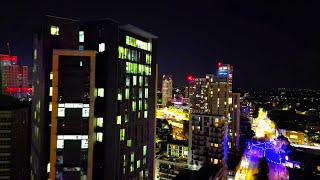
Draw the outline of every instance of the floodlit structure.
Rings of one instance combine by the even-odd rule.
[[[164,108],[167,104],[167,102],[172,102],[172,94],[173,86],[172,75],[163,75],[162,86],[162,105]]]
[[[36,180],[49,179],[149,179],[154,176],[155,103],[156,81],[157,67],[156,69],[157,37],[132,25],[121,25],[113,20],[107,19],[87,22],[80,26],[80,21],[52,16],[45,16],[34,37],[34,70],[33,83],[34,89],[33,108],[31,160],[31,178]]]

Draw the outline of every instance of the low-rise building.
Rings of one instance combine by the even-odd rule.
[[[164,156],[157,157],[156,160],[156,168],[155,179],[158,180],[171,180],[177,176],[183,169],[187,169],[188,167],[188,163],[186,158],[171,158],[173,157],[162,155]]]

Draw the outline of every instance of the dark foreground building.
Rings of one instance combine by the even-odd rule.
[[[30,175],[30,168],[29,164],[30,152],[29,134],[30,126],[30,106],[21,102],[13,97],[5,95],[0,95],[0,179],[8,179],[22,180],[29,179]]]
[[[154,175],[155,101],[157,68],[156,63],[157,37],[132,25],[122,25],[109,19],[87,22],[81,25],[79,21],[51,16],[45,16],[43,23],[39,26],[34,38],[33,114],[31,158],[31,179],[39,180],[48,179],[54,180],[119,179],[153,179]]]

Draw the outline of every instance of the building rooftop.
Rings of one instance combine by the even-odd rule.
[[[23,105],[18,99],[17,99],[11,96],[5,95],[0,95],[0,111],[3,110],[13,110],[18,109],[24,106]]]
[[[137,27],[130,24],[126,25],[123,25],[119,27],[119,28],[127,31],[138,35],[149,39],[157,39],[158,37],[152,34]]]

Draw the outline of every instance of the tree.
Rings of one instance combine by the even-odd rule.
[[[254,174],[254,180],[269,180],[268,176],[269,170],[268,163],[265,157],[261,158],[260,158],[258,162],[258,173]]]

